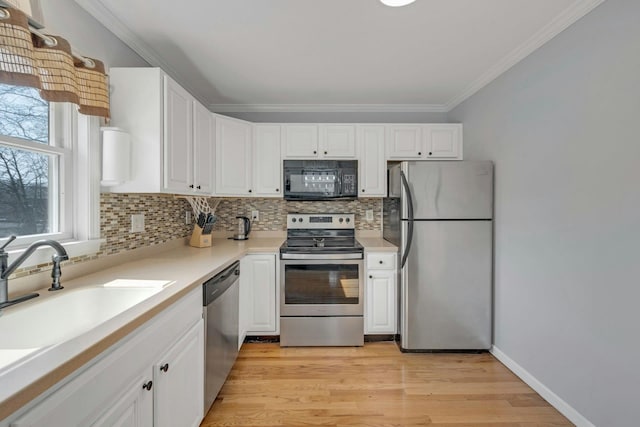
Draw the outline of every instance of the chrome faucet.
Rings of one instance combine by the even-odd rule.
[[[57,252],[52,257],[53,266],[51,275],[52,279],[52,284],[48,291],[53,291],[63,289],[60,283],[61,272],[60,263],[69,259],[67,252],[61,244],[53,240],[40,240],[33,243],[10,265],[8,265],[8,253],[4,250],[8,245],[16,239],[16,236],[11,236],[7,242],[0,248],[0,309],[24,301],[37,297],[37,293],[30,294],[11,300],[8,297],[8,278],[38,247],[45,246],[50,246]]]

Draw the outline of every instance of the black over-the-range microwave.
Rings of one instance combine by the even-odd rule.
[[[353,198],[357,198],[357,161],[308,160],[284,160],[283,168],[284,196],[285,200],[327,200]]]

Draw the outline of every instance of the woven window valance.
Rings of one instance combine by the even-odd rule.
[[[18,9],[10,8],[0,8],[0,83],[33,87],[39,89],[43,99],[53,102],[69,102],[79,105],[79,113],[109,118],[109,99],[108,84],[103,62],[92,58],[77,59],[73,56],[71,47],[65,39],[57,36],[47,35],[43,37],[33,34],[29,28],[27,15]]]

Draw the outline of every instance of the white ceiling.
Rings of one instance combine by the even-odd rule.
[[[214,111],[447,111],[471,95],[598,5],[604,0],[421,0],[403,8],[389,8],[374,0],[181,0],[75,0],[153,65],[160,66]]]

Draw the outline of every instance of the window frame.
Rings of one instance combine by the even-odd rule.
[[[22,254],[31,243],[43,239],[51,239],[59,241],[66,249],[70,257],[94,254],[98,252],[104,240],[100,238],[100,214],[99,210],[100,180],[100,118],[79,114],[74,105],[67,103],[49,103],[49,145],[24,139],[0,135],[0,141],[5,145],[57,156],[58,160],[54,179],[57,179],[58,197],[48,203],[58,203],[57,209],[50,210],[57,218],[58,228],[57,232],[19,236],[7,249],[9,256],[9,263]],[[51,261],[52,250],[47,247],[40,247],[19,268],[26,268]],[[4,242],[7,238],[0,238],[0,243]]]

